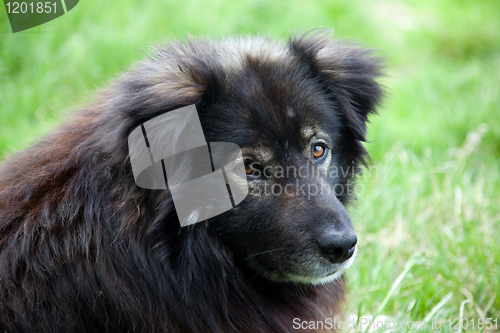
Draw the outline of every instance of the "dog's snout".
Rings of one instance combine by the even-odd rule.
[[[339,263],[343,262],[352,257],[354,253],[357,242],[357,238],[354,232],[345,232],[331,231],[322,235],[318,240],[318,245],[322,255],[333,263]]]

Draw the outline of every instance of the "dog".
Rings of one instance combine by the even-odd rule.
[[[323,32],[312,32],[281,42],[259,37],[239,37],[216,40],[192,39],[182,42],[170,42],[155,49],[148,59],[138,63],[107,89],[99,93],[97,101],[75,114],[32,147],[7,158],[0,169],[0,332],[279,332],[314,331],[296,322],[320,321],[340,316],[344,295],[343,273],[354,261],[357,239],[346,206],[354,195],[349,189],[355,175],[366,161],[367,153],[363,146],[369,114],[375,113],[384,92],[376,80],[383,68],[380,59],[368,50],[333,39]],[[151,119],[189,105],[195,105],[206,141],[234,143],[241,149],[248,192],[243,201],[230,210],[201,222],[181,227],[169,189],[145,189],[137,186],[133,175],[127,139],[134,129]],[[315,327],[316,332],[327,331],[330,327]]]

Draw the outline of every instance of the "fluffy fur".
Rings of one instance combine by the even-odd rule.
[[[326,178],[330,185],[349,183],[353,174],[323,177],[332,167],[355,168],[364,161],[366,153],[361,143],[365,138],[367,116],[374,111],[382,92],[374,78],[380,74],[380,62],[365,50],[333,41],[321,34],[308,34],[280,43],[257,37],[245,37],[218,41],[198,40],[171,43],[156,49],[150,58],[138,64],[100,95],[96,103],[81,111],[34,146],[6,159],[0,170],[0,332],[295,332],[292,319],[319,320],[338,315],[344,292],[340,276],[344,266],[330,263],[318,254],[314,239],[328,223],[344,223],[351,230],[350,222],[343,206],[350,200],[347,192],[309,199],[299,195],[266,195],[256,190],[271,184],[308,184]],[[250,194],[237,208],[208,221],[181,228],[168,190],[144,190],[135,185],[128,155],[127,136],[136,126],[167,111],[196,103],[207,141],[224,141],[237,143],[247,157],[264,165],[305,165],[321,174],[300,180],[276,177],[249,179]],[[331,144],[327,165],[317,167],[309,162],[309,140],[323,134]]]

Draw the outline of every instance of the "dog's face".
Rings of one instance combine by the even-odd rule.
[[[317,78],[311,75],[300,79],[297,74],[284,71],[279,64],[266,64],[261,67],[257,63],[250,70],[255,73],[250,79],[244,72],[229,85],[231,101],[221,99],[215,108],[232,110],[237,118],[229,120],[238,127],[233,138],[241,147],[245,161],[249,193],[245,201],[230,212],[210,222],[217,229],[219,237],[231,247],[240,263],[270,279],[278,281],[297,281],[307,283],[324,283],[339,277],[354,260],[357,239],[350,219],[344,205],[351,189],[342,175],[354,171],[354,165],[344,158],[345,139],[342,135],[342,118],[337,103],[324,89]],[[210,127],[224,127],[224,125],[212,123]],[[252,88],[239,90],[241,84]]]
[[[217,63],[209,80],[208,96],[197,105],[207,140],[235,142],[243,149],[249,192],[247,198],[234,209],[209,221],[209,228],[214,231],[214,235],[231,249],[238,265],[251,270],[256,274],[275,281],[293,281],[316,284],[329,282],[339,277],[352,263],[355,256],[357,239],[349,216],[344,206],[355,193],[351,180],[358,170],[358,161],[363,162],[365,151],[360,143],[364,138],[367,115],[372,112],[381,94],[380,89],[373,79],[378,72],[378,66],[360,49],[332,45],[322,39],[296,39],[285,47],[276,50],[269,46],[256,45],[254,50],[244,47],[230,46],[231,54],[224,56],[225,49],[214,53],[223,55],[211,64]]]
[[[216,238],[228,247],[234,255],[235,263],[252,274],[276,281],[292,281],[317,284],[331,281],[339,277],[354,260],[357,240],[350,218],[344,206],[355,193],[355,188],[351,182],[358,171],[358,163],[363,163],[366,152],[361,143],[365,138],[367,115],[374,112],[382,94],[380,86],[373,79],[381,73],[378,61],[366,50],[334,43],[321,35],[297,37],[287,44],[275,43],[259,38],[245,38],[215,42],[195,42],[177,45],[158,51],[155,62],[146,63],[129,82],[123,82],[133,91],[144,91],[135,100],[144,104],[134,118],[141,122],[170,109],[195,102],[206,139],[210,142],[233,142],[241,148],[244,156],[249,193],[245,200],[229,211],[210,220],[205,224]],[[155,110],[146,115],[140,110]]]

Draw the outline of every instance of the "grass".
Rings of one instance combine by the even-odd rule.
[[[499,263],[498,234],[500,211],[494,202],[498,195],[499,163],[485,164],[481,156],[482,140],[489,127],[483,123],[469,133],[461,146],[456,149],[450,149],[444,157],[433,155],[431,147],[425,149],[422,154],[417,154],[401,141],[394,143],[377,166],[378,175],[372,169],[371,178],[367,176],[360,181],[368,190],[353,212],[353,219],[358,222],[358,230],[363,246],[357,268],[350,274],[351,300],[352,311],[362,304],[363,313],[374,314],[388,294],[397,276],[416,255],[420,258],[398,284],[397,288],[380,312],[393,318],[395,322],[410,321],[423,321],[443,299],[448,300],[429,318],[459,318],[461,302],[468,301],[463,313],[467,319],[486,317],[498,318],[499,312],[498,296],[500,269]]]
[[[146,2],[109,0],[105,1],[87,0],[80,2],[74,10],[56,20],[24,32],[12,34],[4,9],[0,9],[0,157],[26,147],[35,139],[55,126],[69,109],[76,109],[91,99],[95,90],[105,86],[134,61],[143,58],[150,45],[171,38],[184,38],[189,35],[216,37],[229,34],[260,33],[276,38],[286,38],[291,32],[319,27],[335,28],[335,37],[361,40],[387,57],[388,76],[381,81],[390,91],[379,117],[372,117],[368,147],[374,167],[359,180],[365,191],[351,211],[360,240],[360,253],[356,268],[348,273],[350,292],[347,312],[367,316],[381,313],[396,322],[443,319],[441,332],[455,332],[445,320],[457,318],[475,319],[476,328],[464,330],[478,333],[477,320],[486,317],[496,319],[498,328],[490,331],[500,331],[500,125],[500,77],[500,2],[483,0],[359,1],[256,1],[225,2],[221,0],[180,2],[154,0]],[[421,332],[433,331],[429,326]]]

